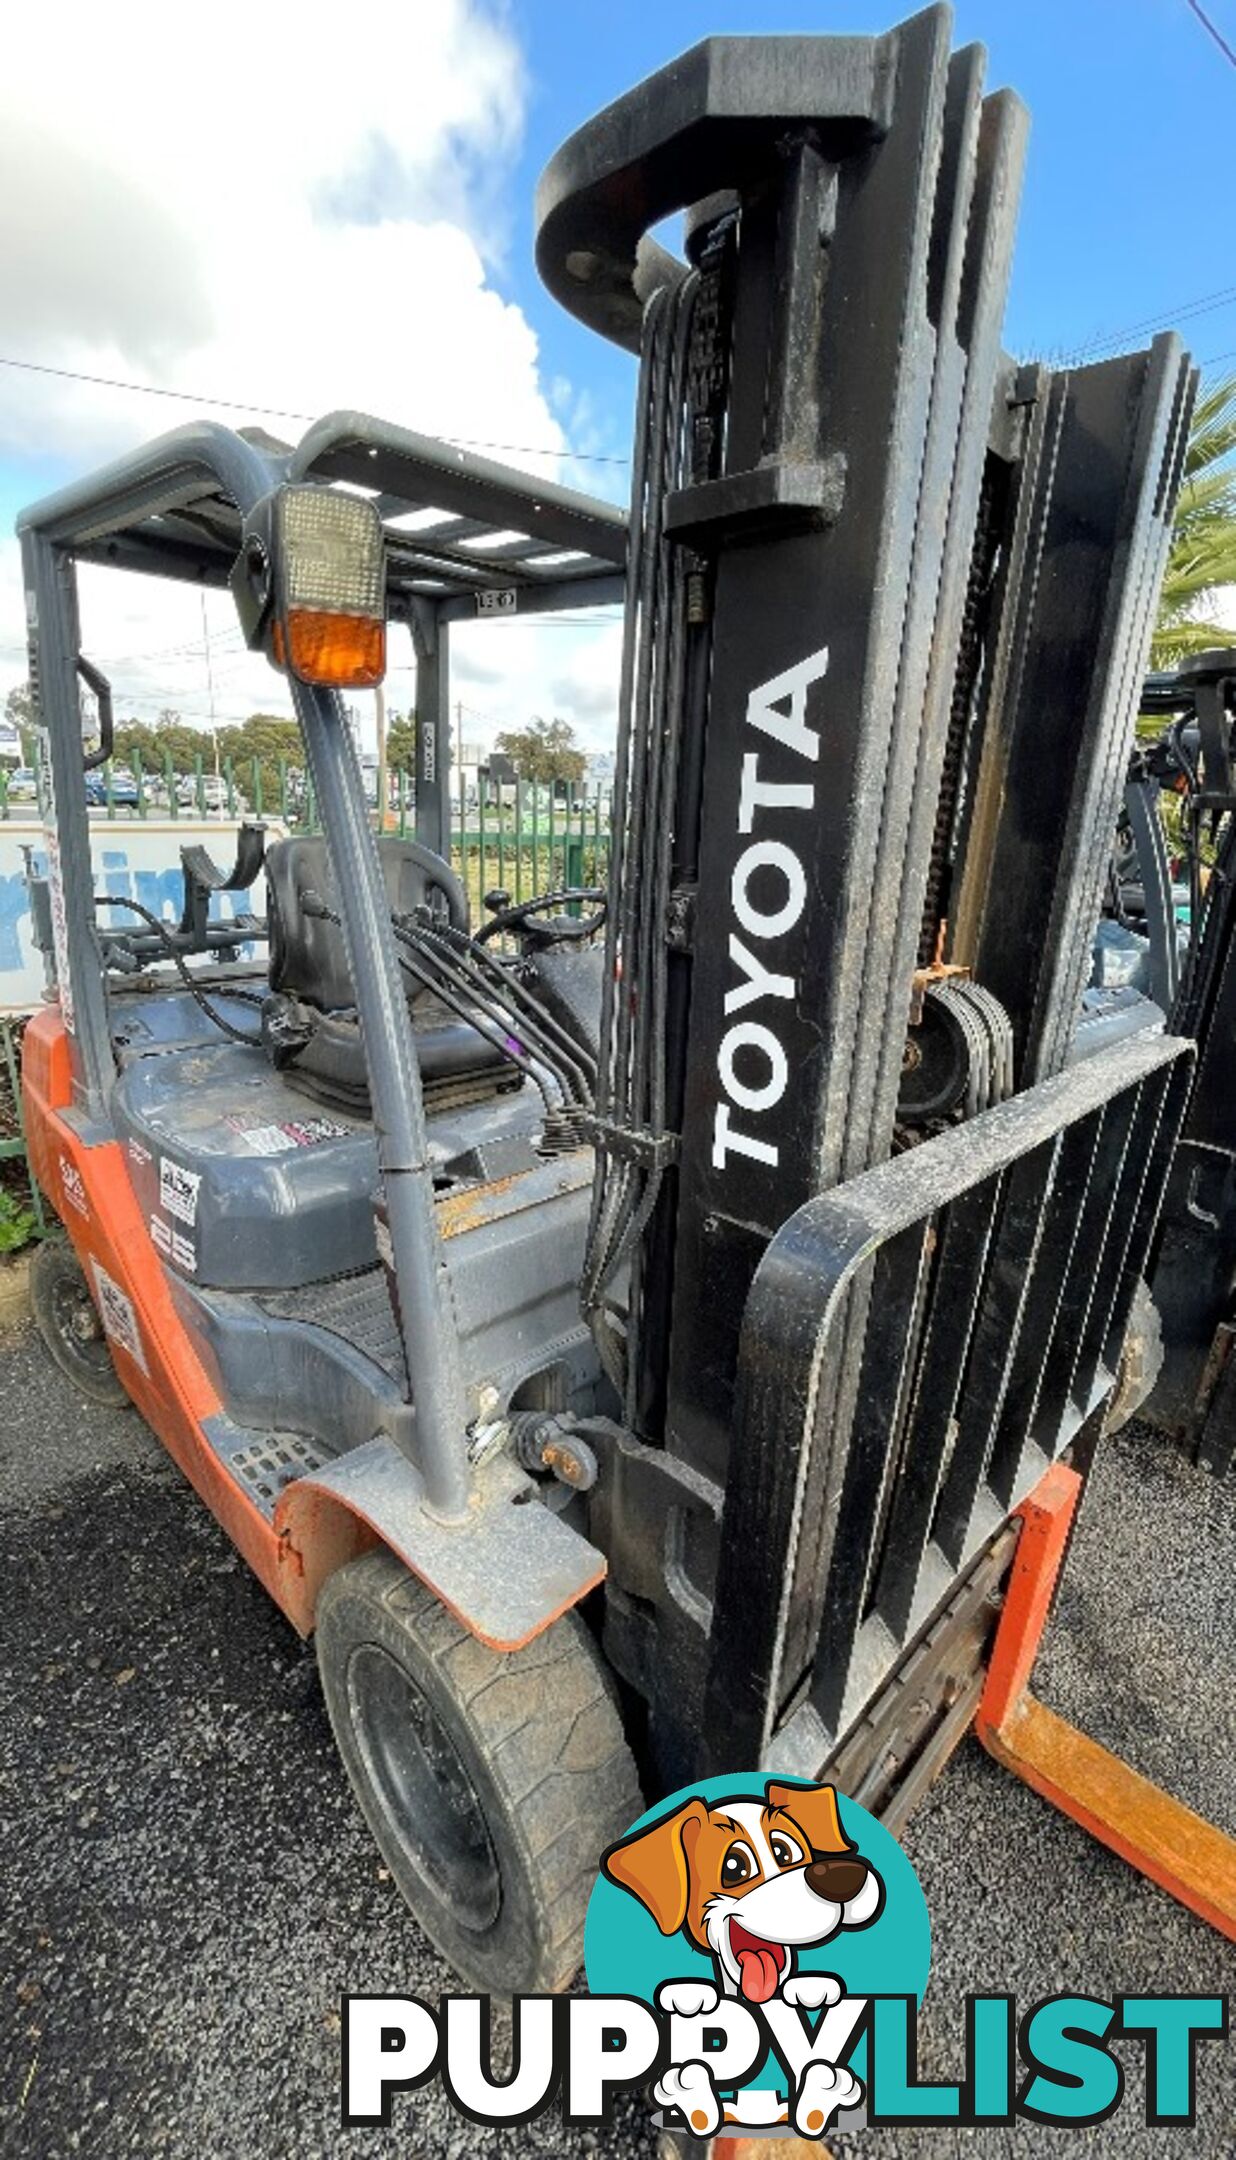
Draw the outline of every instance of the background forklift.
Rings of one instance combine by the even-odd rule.
[[[1165,721],[1159,739],[1139,746],[1126,791],[1130,884],[1115,876],[1109,914],[1122,918],[1133,939],[1144,943],[1148,985],[1174,1031],[1197,1044],[1196,1078],[1167,1188],[1151,1277],[1163,1358],[1143,1414],[1217,1475],[1228,1471],[1236,1454],[1236,1210],[1236,1127],[1231,1084],[1236,1034],[1236,782],[1232,754],[1232,727],[1236,712],[1236,649],[1218,648],[1196,653],[1176,669],[1150,676],[1143,687],[1142,710]],[[1178,805],[1179,861],[1173,867],[1160,809],[1165,798]]]
[[[599,1852],[649,1797],[705,1772],[751,1765],[833,1778],[897,1827],[976,1714],[1026,1496],[1065,1458],[1080,1479],[1110,1413],[1190,1074],[1188,1043],[1083,999],[1194,388],[1176,339],[1066,375],[1012,363],[999,344],[1026,123],[1015,97],[984,95],[981,51],[950,52],[950,14],[937,6],[881,38],[710,39],[587,124],[551,162],[538,192],[538,263],[554,294],[639,359],[631,517],[350,413],[319,422],[294,450],[206,425],[167,436],[21,518],[32,664],[52,778],[46,905],[58,996],[27,1030],[24,1082],[32,1159],[74,1253],[40,1262],[39,1323],[71,1368],[97,1313],[118,1377],[297,1628],[314,1629],[331,1723],[369,1823],[414,1913],[470,1985],[506,1992],[562,1985],[574,1969]],[[93,893],[85,811],[75,566],[81,559],[231,587],[248,642],[287,674],[325,833],[268,847],[268,965],[245,970],[206,915],[218,868],[188,853],[183,921],[175,932]],[[557,893],[474,926],[448,860],[446,628],[461,615],[611,596],[627,604],[609,895]],[[381,679],[388,620],[411,626],[418,656],[418,841],[375,841],[339,694]],[[648,236],[674,210],[686,210],[685,261]],[[248,832],[230,882],[251,880],[264,836]]]

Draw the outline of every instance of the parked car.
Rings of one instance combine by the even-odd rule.
[[[15,769],[8,775],[7,788],[7,799],[11,801],[18,800],[35,800],[37,796],[37,779],[33,769],[21,767]]]
[[[228,813],[243,814],[248,806],[239,788],[233,784],[230,795],[227,780],[221,775],[206,773],[199,779],[193,775],[183,775],[177,786],[177,800],[181,808],[200,809],[208,813]]]
[[[135,777],[126,767],[113,767],[109,779],[104,770],[97,768],[85,773],[86,802],[89,808],[111,808],[136,809],[139,803],[139,793]]]

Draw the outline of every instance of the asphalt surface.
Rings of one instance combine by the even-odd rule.
[[[565,2132],[552,2116],[516,2133],[484,2132],[462,2121],[433,2089],[405,2098],[388,2133],[338,2128],[338,2003],[348,1987],[434,1996],[451,1978],[400,1904],[357,1815],[330,1742],[311,1650],[299,1644],[135,1415],[83,1406],[28,1332],[0,1345],[0,1821],[0,2150],[50,2160],[73,2154],[296,2160],[350,2153],[428,2160],[503,2153],[572,2157],[588,2151],[652,2160],[656,2139],[635,2105],[604,2133]],[[1236,1479],[1217,1485],[1136,1430],[1106,1448],[1036,1684],[1044,1698],[1236,1834]],[[936,1964],[919,2035],[928,2075],[958,2067],[964,1991],[1010,1989],[1027,2003],[1045,1994],[1236,1990],[1236,1952],[965,1744],[905,1836],[934,1914]],[[1164,2150],[1165,2133],[1141,2126],[1141,2061],[1125,2050],[1131,2099],[1107,2125],[1078,2135],[1040,2129],[876,2132],[834,2141],[838,2159],[1074,2152],[1139,2159]],[[1174,2149],[1219,2158],[1236,2154],[1236,2044],[1200,2050],[1198,2128],[1173,2134]]]

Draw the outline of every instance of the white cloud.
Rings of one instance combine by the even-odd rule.
[[[504,426],[537,422],[533,443],[561,442],[535,376],[535,343],[521,318],[484,285],[484,257],[503,236],[502,185],[523,126],[522,55],[504,23],[483,0],[349,0],[346,47],[318,12],[222,3],[190,45],[177,12],[139,0],[110,11],[72,0],[67,8],[23,10],[12,26],[0,99],[0,245],[9,339],[19,356],[216,396],[319,412],[327,402],[368,403],[440,433],[476,420],[479,374],[500,402]],[[155,404],[11,376],[0,393],[0,444],[12,448],[80,447],[86,456],[150,432]]]
[[[464,739],[490,748],[498,732],[523,725],[531,714],[570,720],[581,745],[592,751],[612,749],[615,742],[622,624],[618,615],[592,615],[574,623],[557,616],[542,624],[532,618],[459,625],[452,633],[452,670],[457,694],[464,707]],[[410,686],[410,676],[398,678]]]
[[[500,0],[348,0],[345,38],[327,11],[219,3],[189,31],[184,13],[136,0],[108,9],[72,0],[65,7],[21,9],[8,26],[0,105],[0,288],[5,294],[4,352],[49,366],[312,415],[352,405],[428,432],[534,447],[509,461],[579,482],[566,457],[566,427],[577,419],[592,446],[594,418],[569,384],[543,381],[534,329],[492,282],[508,240],[510,170],[522,136],[525,93],[523,58]],[[96,571],[82,574],[84,640],[115,673],[120,709],[153,719],[164,704],[202,721],[210,709],[199,593]],[[53,455],[80,472],[134,443],[198,415],[240,424],[245,415],[0,368],[0,463],[12,480],[26,460]],[[230,720],[259,705],[287,708],[279,679],[243,652],[225,597],[207,601],[216,716]],[[587,650],[589,635],[546,631],[539,670],[520,641],[518,667],[501,686],[504,705],[532,696],[512,718],[544,705],[548,674],[563,675],[560,647]],[[20,583],[11,542],[0,557],[0,687],[22,676]],[[266,418],[263,424],[294,439],[303,423]]]

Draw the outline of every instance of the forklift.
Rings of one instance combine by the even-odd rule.
[[[597,1861],[649,1798],[735,1766],[830,1779],[897,1829],[977,1715],[1031,1495],[1065,1473],[1078,1490],[1128,1388],[1130,1328],[1189,1085],[1192,1048],[1154,1016],[1084,1002],[1196,379],[1176,338],[1068,373],[1016,362],[1000,343],[1027,121],[936,5],[882,36],[711,37],[585,124],[551,160],[537,192],[537,263],[551,294],[638,368],[630,514],[354,412],[331,414],[293,446],[207,424],[183,427],[34,506],[18,521],[48,804],[46,880],[36,882],[55,990],[26,1032],[23,1086],[32,1165],[67,1235],[38,1256],[36,1312],[52,1353],[87,1388],[131,1397],[317,1659],[336,1742],[376,1841],[416,1918],[470,1988],[509,1995],[564,1987],[576,1969]],[[107,750],[110,693],[80,642],[75,576],[82,561],[231,591],[246,641],[287,680],[324,832],[277,839],[250,823],[229,866],[187,849],[178,926],[93,886],[80,685],[94,686]],[[492,896],[480,923],[448,858],[450,626],[621,597],[626,608],[608,888]],[[416,839],[375,836],[341,698],[380,681],[400,625],[418,660]],[[212,922],[211,893],[250,888],[265,867],[267,918]],[[682,255],[652,236],[682,211]]]
[[[1162,1349],[1142,1415],[1213,1474],[1224,1475],[1236,1456],[1236,1138],[1230,1079],[1236,1010],[1236,794],[1232,734],[1236,711],[1236,648],[1218,647],[1195,652],[1174,669],[1152,674],[1143,685],[1141,713],[1165,722],[1158,737],[1138,745],[1126,785],[1127,883],[1115,867],[1108,917],[1120,919],[1125,945],[1143,945],[1147,993],[1161,1005],[1167,1025],[1196,1044],[1196,1076],[1166,1192],[1149,1273]],[[1179,856],[1172,863],[1162,812],[1165,801],[1176,804]]]

